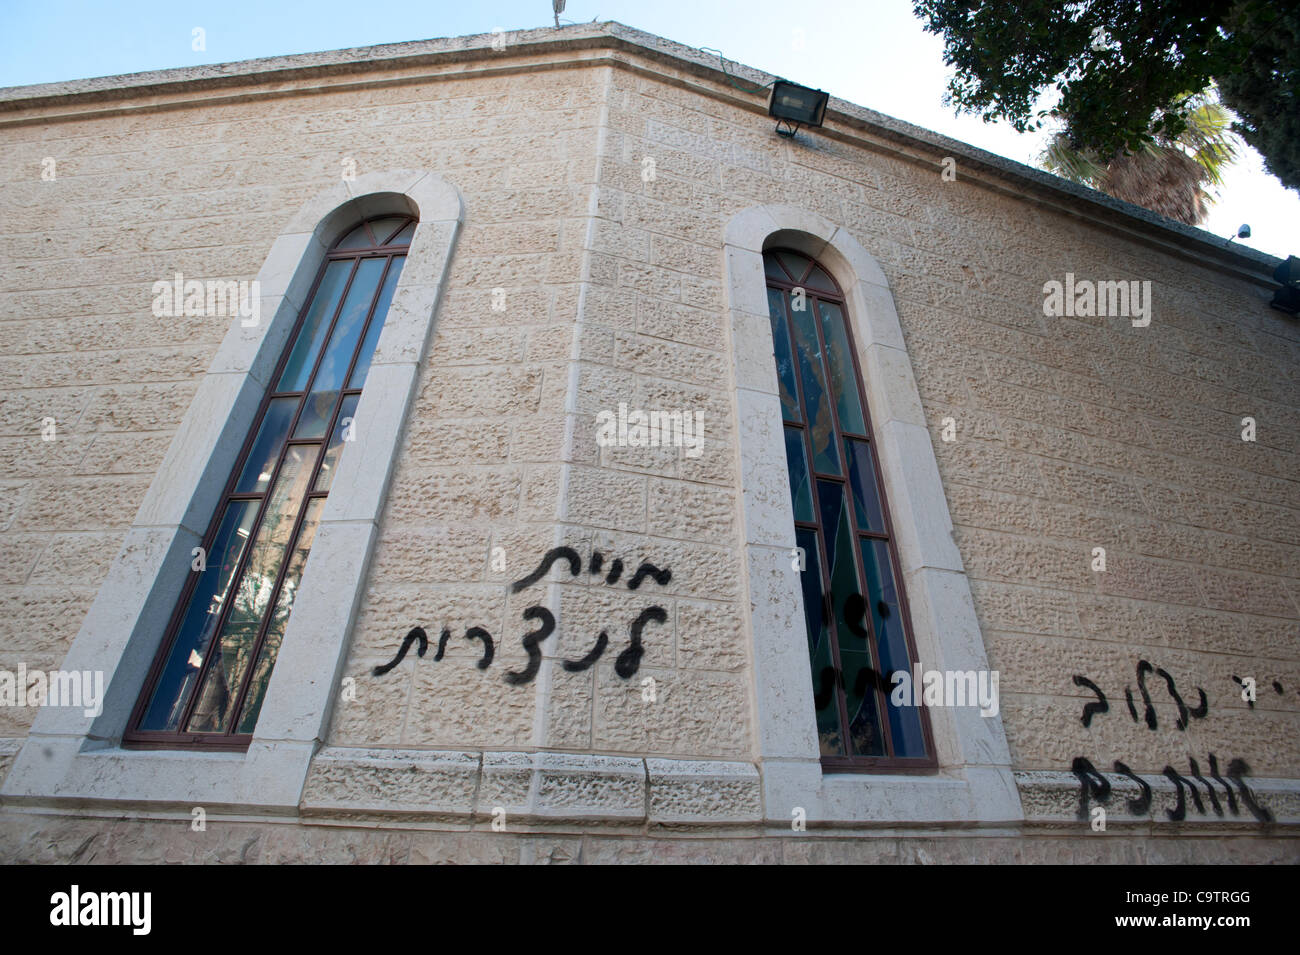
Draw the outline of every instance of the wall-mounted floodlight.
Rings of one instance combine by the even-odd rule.
[[[774,82],[769,103],[769,115],[778,119],[776,130],[779,135],[792,137],[801,125],[821,127],[829,97],[827,93],[782,80]]]
[[[1272,307],[1294,316],[1300,315],[1300,257],[1290,256],[1275,269],[1273,277],[1281,286],[1275,293],[1270,303]]]
[[[1235,239],[1245,239],[1251,237],[1251,229],[1249,224],[1242,224],[1239,228],[1235,236],[1231,236],[1224,245],[1229,244]]]

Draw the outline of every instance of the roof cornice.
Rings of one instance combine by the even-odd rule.
[[[738,88],[737,80],[763,88],[779,77],[730,60],[724,70],[718,56],[612,21],[567,26],[414,41],[0,89],[0,125],[78,118],[99,110],[34,117],[44,109],[104,105],[148,98],[257,88],[320,78],[355,76],[359,69],[390,70],[491,60],[505,57],[608,49],[632,53],[732,88],[728,98],[758,105],[757,94]],[[1225,246],[1223,237],[1178,222],[1015,161],[832,96],[826,112],[826,123],[838,123],[897,146],[904,156],[916,161],[917,153],[956,158],[968,182],[973,177],[983,185],[1048,203],[1063,211],[1128,233],[1133,237],[1266,285],[1279,259],[1246,246]]]

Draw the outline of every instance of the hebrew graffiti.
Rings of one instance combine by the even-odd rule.
[[[1147,683],[1147,676],[1153,673],[1165,683],[1166,692],[1177,708],[1178,717],[1173,726],[1180,731],[1185,731],[1191,718],[1204,719],[1208,713],[1208,701],[1205,691],[1199,687],[1194,688],[1199,697],[1196,707],[1189,707],[1183,698],[1172,675],[1162,668],[1156,667],[1147,660],[1139,660],[1136,669],[1136,682],[1144,706],[1143,718],[1148,728],[1153,731],[1158,730],[1158,717]],[[1097,695],[1098,699],[1085,705],[1081,718],[1082,725],[1086,728],[1090,727],[1093,717],[1109,712],[1110,707],[1106,695],[1095,682],[1076,673],[1072,679],[1076,686],[1085,687]],[[1125,686],[1125,698],[1129,715],[1137,723],[1139,718],[1131,687]]]
[[[555,616],[544,606],[539,604],[527,607],[521,614],[523,622],[536,622],[536,627],[522,636],[521,643],[529,660],[523,670],[506,672],[504,679],[507,683],[518,686],[531,682],[540,670],[542,655],[539,644],[556,631]],[[669,619],[666,610],[658,605],[645,608],[628,624],[629,642],[616,659],[614,670],[621,679],[629,679],[637,673],[645,651],[643,640],[645,629],[650,623],[663,624]],[[543,580],[557,563],[567,564],[571,577],[577,577],[582,571],[582,558],[573,547],[559,546],[547,551],[532,572],[510,584],[510,593],[518,593]],[[417,625],[405,636],[391,661],[372,668],[372,675],[380,678],[402,663],[412,645],[418,643],[417,656],[423,659],[428,648],[428,638],[425,630]],[[637,591],[647,580],[664,587],[672,580],[672,571],[643,561],[626,581],[627,590]],[[590,651],[580,659],[562,661],[565,671],[578,672],[591,668],[602,656],[610,644],[609,632],[602,629]],[[472,626],[465,631],[465,639],[482,643],[483,651],[475,666],[484,671],[490,667],[495,656],[495,642],[490,632],[483,626]],[[604,583],[612,587],[622,579],[625,563],[616,557],[610,564]],[[452,635],[450,629],[443,628],[432,660],[441,661]],[[604,557],[600,551],[594,551],[588,566],[590,576],[598,576],[604,568]]]
[[[1171,822],[1183,822],[1193,808],[1198,815],[1212,814],[1221,818],[1227,814],[1240,815],[1242,806],[1259,822],[1265,824],[1274,821],[1271,812],[1260,803],[1244,781],[1250,770],[1246,762],[1239,758],[1229,760],[1225,774],[1221,774],[1217,755],[1208,753],[1207,773],[1203,773],[1198,758],[1189,756],[1186,773],[1167,764],[1160,773],[1174,785],[1173,803],[1164,809],[1164,817]],[[1178,732],[1185,732],[1192,719],[1205,719],[1209,710],[1207,695],[1201,687],[1194,687],[1198,702],[1193,707],[1184,699],[1172,674],[1144,659],[1137,662],[1136,673],[1137,695],[1143,704],[1140,716],[1131,685],[1125,687],[1124,695],[1130,719],[1154,731],[1159,728],[1159,718],[1151,693],[1163,691],[1176,708],[1177,716],[1172,725]],[[1105,776],[1084,756],[1073,759],[1071,770],[1080,782],[1078,818],[1087,819],[1090,802],[1106,803],[1112,795],[1112,786]],[[1128,813],[1137,816],[1146,815],[1151,808],[1153,793],[1151,785],[1136,774],[1122,760],[1114,760],[1112,772],[1136,783],[1140,791],[1139,798],[1127,800]],[[1085,704],[1079,720],[1088,729],[1094,719],[1110,712],[1109,702],[1102,688],[1083,675],[1075,674],[1072,678],[1073,685],[1088,689],[1097,699]],[[1254,679],[1232,676],[1233,680],[1242,687],[1243,699],[1254,705],[1248,690],[1254,690]],[[1273,681],[1273,689],[1280,695],[1283,691],[1280,682]]]
[[[425,631],[419,627],[414,627],[404,638],[394,659],[387,664],[375,667],[372,672],[376,676],[381,676],[395,667],[403,660],[411,645],[417,640],[419,641],[418,656],[423,657],[428,649],[428,640]],[[438,658],[441,657],[443,643],[439,643]]]
[[[1249,708],[1253,710],[1256,702],[1256,687],[1257,681],[1252,677],[1243,678],[1233,674],[1231,678],[1241,689],[1241,698],[1247,703]],[[1285,690],[1280,681],[1272,680],[1271,686],[1275,693],[1280,696],[1285,694]]]
[[[1189,758],[1189,779],[1167,764],[1161,773],[1175,785],[1175,804],[1165,810],[1166,819],[1173,822],[1183,821],[1187,815],[1187,801],[1189,797],[1198,814],[1206,814],[1206,801],[1216,816],[1223,817],[1225,813],[1213,784],[1202,775],[1196,758]],[[1260,804],[1244,781],[1250,770],[1244,760],[1238,758],[1229,761],[1226,781],[1219,773],[1217,756],[1211,752],[1208,757],[1210,777],[1222,787],[1228,810],[1234,816],[1239,815],[1238,798],[1258,822],[1267,824],[1273,821],[1272,813]],[[1107,803],[1112,794],[1112,784],[1086,757],[1075,757],[1071,769],[1080,782],[1078,819],[1087,820],[1090,802]],[[1122,761],[1116,760],[1113,765],[1114,773],[1137,782],[1141,792],[1139,798],[1126,800],[1129,814],[1137,816],[1145,815],[1152,804],[1151,786],[1134,773]],[[1197,783],[1204,787],[1206,800],[1202,800]],[[1236,795],[1227,779],[1238,788]]]
[[[1109,706],[1106,696],[1094,682],[1080,675],[1074,675],[1073,679],[1074,685],[1087,687],[1098,696],[1098,701],[1086,704],[1081,719],[1082,724],[1086,729],[1090,726],[1093,716],[1097,714],[1108,712]]]

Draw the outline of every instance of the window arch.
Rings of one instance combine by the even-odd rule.
[[[124,742],[137,745],[246,748],[251,739],[334,474],[353,430],[353,418],[417,222],[411,216],[389,215],[366,219],[338,239],[329,250],[290,335],[208,529],[133,713]]]
[[[821,763],[828,770],[850,770],[878,766],[926,768],[936,765],[928,714],[921,708],[889,706],[891,673],[910,670],[917,659],[907,600],[865,395],[842,290],[823,266],[794,249],[774,248],[762,253],[768,302],[801,579]]]

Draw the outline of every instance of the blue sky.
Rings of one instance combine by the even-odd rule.
[[[96,3],[65,0],[0,0],[0,87],[428,38],[552,25],[551,0],[353,0],[229,0],[187,3],[176,0],[123,0]],[[1017,134],[1004,124],[986,124],[974,116],[957,117],[941,101],[949,70],[942,62],[940,38],[924,33],[907,0],[639,0],[569,0],[562,21],[615,20],[689,45],[718,48],[728,57],[1031,165],[1042,147],[1043,135]],[[1263,172],[1259,156],[1247,147],[1243,160],[1229,173],[1221,197],[1204,228],[1227,238],[1245,221],[1252,225],[1251,246],[1276,255],[1300,254],[1300,197]],[[203,29],[206,50],[193,50],[193,29]]]

